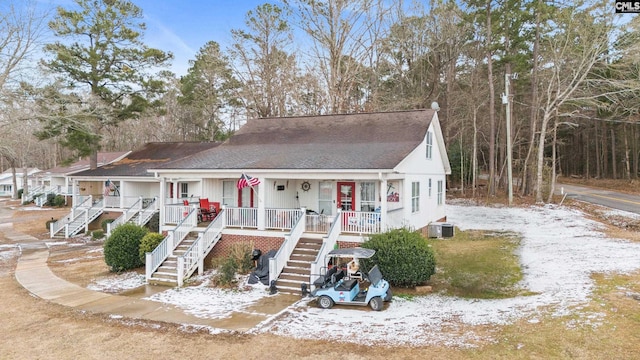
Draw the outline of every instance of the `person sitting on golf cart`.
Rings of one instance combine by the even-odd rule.
[[[358,258],[353,258],[347,265],[347,273],[350,279],[351,278],[357,278],[361,280],[362,280],[362,274],[359,270],[359,263],[357,259]]]

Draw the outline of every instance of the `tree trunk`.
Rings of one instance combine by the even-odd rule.
[[[491,7],[491,1],[487,1],[487,48],[489,49],[487,55],[487,62],[489,93],[490,97],[489,106],[489,121],[490,125],[489,144],[489,169],[488,192],[489,197],[495,195],[496,158],[495,143],[496,142],[495,135],[496,130],[495,117],[495,94],[493,76],[493,61],[491,47],[492,38]]]
[[[533,46],[533,61],[531,77],[531,105],[529,127],[529,144],[523,167],[522,176],[522,195],[528,195],[532,193],[533,176],[533,172],[528,170],[530,162],[532,162],[531,167],[533,169],[535,165],[535,159],[531,156],[534,152],[536,143],[535,138],[537,125],[538,105],[538,57],[540,33],[540,11],[536,9],[536,19],[535,38]]]
[[[538,151],[536,181],[536,185],[535,189],[536,195],[536,203],[543,203],[542,193],[543,181],[544,159],[544,149],[546,134],[547,127],[550,120],[550,114],[545,113],[542,121],[539,138],[538,145]]]
[[[594,139],[595,147],[596,171],[596,175],[595,175],[597,179],[601,178],[601,172],[602,166],[601,161],[600,140],[598,134],[598,129],[599,125],[597,123],[594,125],[595,135]]]
[[[12,180],[13,186],[12,199],[17,199],[18,192],[17,179],[16,166],[15,162],[11,162]]]
[[[612,165],[612,177],[613,179],[617,179],[617,169],[616,150],[615,152],[616,147],[615,142],[615,130],[613,126],[610,131],[611,131],[611,145]]]
[[[627,124],[624,124],[623,129],[624,146],[625,152],[624,150],[625,158],[624,157],[625,165],[625,177],[628,181],[629,180],[631,179],[630,158],[630,151],[628,141],[628,133]]]
[[[556,179],[556,160],[557,138],[557,115],[554,121],[553,135],[552,146],[552,165],[551,174],[550,189],[547,200],[547,203],[551,203],[555,189]]]
[[[478,111],[476,106],[473,106],[473,123],[472,154],[473,152],[472,159],[472,195],[475,199],[476,194],[477,180],[477,136],[478,132],[477,125],[477,113]]]

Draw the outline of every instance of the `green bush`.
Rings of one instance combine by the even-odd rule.
[[[51,194],[47,194],[47,199],[45,204],[46,206],[57,207],[61,207],[65,205],[65,200],[64,196],[50,193]]]
[[[253,260],[251,259],[253,247],[253,242],[239,242],[231,245],[230,250],[230,258],[234,260],[236,264],[237,271],[242,274],[247,274],[254,268]]]
[[[140,260],[144,265],[146,262],[146,253],[151,252],[164,240],[164,236],[161,234],[153,232],[149,232],[144,236],[140,242],[139,255]]]
[[[115,219],[106,219],[101,222],[101,227],[104,232],[107,232],[107,224],[111,223],[115,221]]]
[[[139,256],[140,240],[149,232],[146,228],[130,223],[126,223],[113,230],[111,236],[104,242],[104,256],[106,264],[110,267],[111,271],[116,272],[120,272],[142,266]]]
[[[94,231],[93,231],[91,235],[92,235],[92,239],[96,240],[97,239],[101,239],[105,236],[105,232],[101,230],[96,230]]]
[[[53,199],[52,202],[52,206],[59,207],[61,207],[65,205],[65,200],[64,196],[60,195],[56,195]]]
[[[46,228],[48,232],[50,229],[50,224],[53,223],[57,222],[57,220],[53,218],[51,218],[51,220],[46,221]]]
[[[215,281],[218,286],[231,286],[235,281],[235,276],[238,269],[238,264],[234,258],[228,257],[220,264],[217,275]]]
[[[17,193],[17,197],[20,198],[22,198],[23,192],[24,194],[24,189],[19,189]]]
[[[435,258],[433,250],[429,246],[426,239],[418,232],[414,232],[404,229],[394,229],[384,233],[372,235],[367,241],[363,243],[362,247],[376,250],[376,254],[370,259],[361,259],[362,267],[367,270],[371,268],[374,264],[378,265],[384,277],[391,285],[403,287],[410,287],[423,284],[428,281],[435,272]]]

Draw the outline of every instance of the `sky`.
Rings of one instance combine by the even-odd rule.
[[[629,273],[639,271],[640,244],[618,239],[607,238],[602,224],[589,219],[580,211],[567,207],[551,205],[520,208],[476,206],[465,201],[457,200],[447,204],[447,220],[463,231],[472,229],[515,233],[521,237],[518,254],[523,272],[522,288],[528,290],[530,294],[503,299],[466,299],[434,293],[408,299],[396,297],[379,312],[337,305],[330,310],[320,309],[311,298],[303,298],[247,331],[251,333],[267,333],[296,338],[336,341],[335,334],[347,334],[339,340],[364,345],[416,346],[435,345],[460,348],[471,348],[498,341],[487,327],[496,327],[511,324],[521,319],[533,324],[543,322],[549,317],[561,317],[567,330],[589,327],[597,328],[607,323],[606,314],[589,309],[586,305],[590,303],[596,286],[591,275],[595,273]],[[260,284],[249,287],[243,283],[236,291],[219,289],[204,281],[201,285],[180,289],[170,288],[145,299],[174,305],[194,316],[212,319],[225,319],[231,312],[243,311],[260,299],[270,296],[266,287]],[[92,290],[113,293],[143,286],[145,276],[132,272],[95,280],[87,287]],[[640,215],[602,208],[601,214],[612,222],[621,224],[640,220]],[[0,256],[17,256],[17,250],[0,248]],[[615,291],[628,296],[633,290],[619,285]],[[86,257],[100,256],[99,248],[86,252]],[[223,329],[210,328],[212,334],[228,331]],[[53,246],[66,246],[61,241]]]
[[[231,44],[231,35],[230,30],[244,27],[246,13],[262,4],[267,3],[281,4],[280,0],[131,0],[143,11],[144,21],[147,27],[143,40],[147,46],[174,53],[171,70],[179,76],[185,75],[189,66],[188,62],[193,59],[200,48],[208,41],[217,41],[223,49]],[[44,8],[53,8],[57,6],[71,8],[75,6],[74,0],[39,0],[39,5]]]

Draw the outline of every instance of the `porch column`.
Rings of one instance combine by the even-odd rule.
[[[383,178],[380,182],[381,203],[380,206],[380,231],[385,232],[387,227],[387,210],[388,209],[387,202],[387,196],[386,192],[387,186],[387,179]]]
[[[162,177],[161,179],[160,177],[160,187],[158,197],[158,204],[160,212],[159,220],[160,224],[159,223],[160,227],[166,223],[165,220],[166,213],[165,210],[165,204],[166,198],[165,200],[166,188],[166,178]]]
[[[258,196],[257,202],[258,206],[257,213],[257,226],[258,230],[265,230],[266,218],[266,213],[263,193],[265,188],[265,182],[266,178],[259,178],[260,182],[257,187],[257,198]]]

